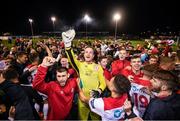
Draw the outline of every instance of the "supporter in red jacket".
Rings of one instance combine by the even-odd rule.
[[[101,66],[102,67],[104,72],[103,73],[106,80],[110,81],[112,77],[111,73],[110,72],[106,67],[107,65],[107,61],[108,61],[106,56],[102,56],[99,58],[99,62]]]
[[[122,70],[126,67],[130,65],[130,62],[129,61],[125,59],[127,55],[127,51],[125,49],[121,49],[119,52],[119,60],[114,61],[112,64],[112,75],[115,76],[113,75],[121,74]]]
[[[143,74],[141,70],[142,64],[141,60],[139,56],[134,56],[132,57],[131,58],[131,66],[127,67],[126,68],[122,70],[122,74],[125,75],[131,82],[135,77],[139,78],[143,76]]]
[[[55,61],[55,59],[51,57],[45,57],[43,60],[42,64],[38,67],[38,69],[37,73],[33,82],[33,87],[37,90],[47,95],[48,97],[48,102],[50,109],[49,107],[48,113],[47,120],[62,120],[66,119],[70,111],[72,106],[73,98],[75,91],[79,89],[78,88],[75,78],[68,79],[69,75],[66,68],[60,67],[62,68],[57,68],[56,73],[56,77],[57,81],[52,81],[46,84],[44,80],[49,66],[53,65]]]

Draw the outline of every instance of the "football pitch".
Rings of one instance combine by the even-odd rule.
[[[145,41],[143,40],[119,40],[116,42],[115,42],[112,40],[107,40],[103,39],[105,40],[99,40],[102,41],[110,43],[114,43],[118,44],[122,42],[124,43],[125,42],[130,41],[135,48],[138,44],[142,46],[146,45],[145,44]],[[91,44],[97,40],[100,41],[97,39],[74,39],[73,42],[74,45],[77,45],[81,42],[90,42]],[[9,43],[8,40],[2,40],[2,44],[9,48],[9,49],[13,46],[15,45],[15,40],[12,40],[12,43]],[[48,41],[48,39],[39,39],[35,38],[34,40],[33,38],[33,43],[35,46],[36,48],[36,43],[40,41],[44,41],[42,40]],[[178,49],[177,44],[176,42],[172,45],[173,51],[176,51]],[[26,42],[28,39],[25,39]],[[60,41],[62,40],[58,40],[56,41]]]

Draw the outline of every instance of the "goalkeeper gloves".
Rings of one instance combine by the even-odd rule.
[[[62,39],[66,48],[71,47],[71,43],[75,36],[75,30],[73,29],[71,29],[67,31],[62,33]]]

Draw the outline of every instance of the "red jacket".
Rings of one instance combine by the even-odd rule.
[[[68,74],[69,73],[71,78],[78,78],[78,76],[76,72],[73,68],[69,68],[68,70]]]
[[[61,87],[59,83],[56,81],[52,81],[48,83],[44,83],[46,82],[44,81],[47,71],[48,68],[42,67],[40,66],[38,69],[37,73],[33,82],[33,88],[34,88],[39,91],[47,95],[48,96],[48,100],[49,108],[48,113],[47,120],[63,120],[66,118],[70,111],[72,106],[73,98],[75,92],[78,88],[75,78],[71,79],[69,79],[64,87]]]
[[[111,80],[112,76],[110,72],[106,69],[103,69],[104,73],[103,71],[103,74],[106,80],[107,79],[109,82]]]
[[[112,65],[112,73],[113,77],[114,75],[121,74],[121,72],[125,67],[130,65],[130,62],[126,60],[117,60],[113,62]]]

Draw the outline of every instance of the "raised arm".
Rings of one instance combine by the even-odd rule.
[[[67,48],[66,51],[67,56],[69,61],[71,65],[76,71],[79,75],[79,67],[80,63],[75,56],[73,50],[71,48]]]
[[[62,33],[62,38],[65,46],[67,57],[68,55],[68,59],[73,68],[75,69],[78,74],[79,74],[79,68],[78,68],[80,63],[76,58],[72,49],[71,48],[72,40],[73,40],[75,36],[75,32],[72,28],[72,30],[68,30],[68,31]]]
[[[33,88],[45,94],[47,94],[49,89],[49,84],[44,81],[45,79],[46,74],[49,66],[53,65],[55,61],[55,59],[51,57],[45,57],[43,60],[42,64],[39,66],[35,77],[33,81]]]
[[[48,56],[53,57],[52,54],[52,53],[47,45],[41,42],[40,41],[40,46],[45,49],[48,55]]]

